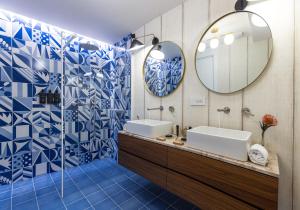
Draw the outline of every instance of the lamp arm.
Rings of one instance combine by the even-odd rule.
[[[155,37],[156,36],[152,33],[153,34],[149,34],[138,37],[134,37],[137,39],[146,37],[151,36]]]

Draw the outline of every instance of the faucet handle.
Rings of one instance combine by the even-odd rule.
[[[243,107],[241,110],[243,114],[250,116],[255,116],[248,107]]]
[[[227,107],[225,107],[222,109],[217,109],[218,112],[224,112],[225,114],[229,114],[231,110],[230,108],[226,106]]]

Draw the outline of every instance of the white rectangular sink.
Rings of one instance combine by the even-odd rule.
[[[168,121],[164,121],[154,120],[145,119],[143,120],[137,120],[129,121],[125,124],[124,129],[125,130],[128,132],[142,136],[148,137],[150,138],[154,138],[168,134],[170,134],[172,130],[172,125],[173,123]]]
[[[250,144],[252,132],[228,129],[219,128],[204,126],[200,126],[194,128],[187,131],[187,146],[196,149],[219,155],[237,160],[244,161],[248,161],[248,155],[247,155]]]

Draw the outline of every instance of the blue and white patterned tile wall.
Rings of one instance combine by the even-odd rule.
[[[148,57],[146,62],[144,72],[145,70],[145,78],[144,78],[148,88],[151,92],[152,93],[157,96],[165,96],[173,92],[178,86],[183,76],[183,64],[182,57],[177,57],[169,58],[162,60],[158,60],[151,57]]]
[[[66,167],[72,167],[104,157],[117,158],[117,132],[130,117],[130,55],[122,49],[78,35],[67,45],[63,58],[62,53],[63,47],[72,36],[70,32],[27,18],[4,11],[0,11],[0,184],[6,184],[33,177],[42,174],[60,170],[61,164],[61,107],[56,105],[43,105],[38,103],[38,93],[42,90],[61,91],[62,76],[65,75],[64,92],[65,107],[64,111],[65,135],[65,151]],[[79,41],[90,41],[99,46],[99,50],[91,51],[80,48]],[[96,102],[96,106],[88,106],[92,99]],[[103,78],[94,77],[98,73],[102,74]],[[93,74],[88,76],[84,74],[89,72]]]

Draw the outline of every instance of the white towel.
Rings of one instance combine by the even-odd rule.
[[[248,154],[250,159],[253,163],[265,166],[268,162],[268,151],[262,145],[258,144],[255,144],[251,146],[249,151]]]

